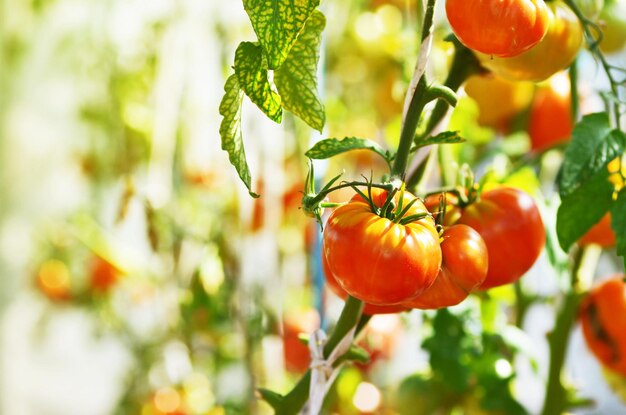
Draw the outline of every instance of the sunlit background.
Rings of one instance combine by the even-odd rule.
[[[229,414],[270,413],[267,405],[258,402],[255,389],[261,386],[285,392],[308,365],[306,349],[296,336],[335,321],[343,303],[324,289],[319,262],[319,226],[298,209],[308,164],[302,153],[321,136],[290,115],[279,126],[268,120],[248,101],[244,106],[244,139],[258,201],[250,198],[220,147],[218,107],[238,42],[255,38],[240,0],[3,0],[0,4],[0,366],[0,413],[13,415],[186,414]],[[323,137],[369,137],[388,147],[396,144],[404,95],[417,51],[420,16],[415,1],[326,1],[321,6],[329,20],[324,35],[320,86],[328,117]],[[422,338],[432,333],[432,315],[415,312],[373,318],[362,343],[373,355],[372,364],[347,368],[337,380],[331,411],[342,414],[407,413],[397,386],[410,375],[428,372],[428,354],[420,348]],[[515,362],[497,358],[491,369],[504,380],[517,370],[516,395],[532,414],[540,410],[547,364],[546,334],[553,324],[553,307],[541,303],[529,310],[523,331],[509,324],[503,334],[522,351]],[[456,157],[477,165],[477,172],[500,169],[529,150],[528,134],[519,131],[503,139],[503,132],[478,125],[477,103],[465,96],[450,121],[471,142]],[[626,410],[602,380],[598,364],[592,359],[577,328],[568,355],[568,370],[575,384],[598,404],[579,413],[609,414]],[[345,170],[345,178],[384,174],[385,164],[366,153],[317,164],[319,178]],[[549,167],[560,161],[558,154],[544,158],[546,177],[537,177],[529,167],[510,180],[539,194],[543,212],[554,218],[554,194]],[[528,286],[549,297],[557,291],[559,282],[544,255],[525,279]],[[448,29],[440,23],[429,70],[432,78],[444,79],[451,46],[442,40]],[[583,76],[590,92],[604,82],[588,55]],[[616,255],[604,252],[597,275],[610,275],[620,268]],[[475,399],[468,398],[458,413],[480,413]],[[476,301],[469,301],[458,313],[476,313]],[[512,293],[504,289],[493,298],[510,303]],[[419,381],[410,395],[419,400]],[[588,108],[600,105],[589,97]],[[624,56],[612,57],[624,66]]]

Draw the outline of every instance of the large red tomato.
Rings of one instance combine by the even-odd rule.
[[[537,44],[528,50],[514,57],[496,57],[484,54],[478,54],[481,64],[499,76],[514,81],[529,81],[538,82],[546,79],[569,66],[577,55],[582,45],[583,35],[582,26],[574,12],[566,5],[560,1],[556,1],[549,4],[550,22],[549,28],[543,39]]]
[[[606,213],[599,222],[592,227],[578,242],[582,247],[591,244],[596,244],[604,248],[609,248],[615,246],[616,242],[616,238],[611,226],[611,217],[610,213]]]
[[[539,211],[532,197],[526,193],[518,189],[507,187],[499,187],[494,189],[483,192],[478,200],[462,208],[454,207],[447,212],[444,224],[449,224],[448,217],[457,219],[455,223],[468,225],[479,233],[487,246],[488,256],[488,269],[486,279],[479,288],[486,289],[514,282],[530,269],[540,254],[545,244],[545,231]]]
[[[392,305],[407,301],[419,295],[433,283],[441,265],[441,249],[439,245],[439,236],[433,219],[429,216],[404,224],[380,216],[373,212],[369,204],[356,194],[348,203],[335,209],[328,219],[323,236],[324,252],[330,271],[344,290],[351,295],[367,303],[378,305]],[[423,203],[408,192],[404,192],[403,203],[404,208],[415,201],[406,213],[405,218],[415,215],[429,214]],[[372,203],[379,208],[384,205],[388,192],[380,189],[372,189]],[[396,207],[401,200],[398,192],[392,199]]]
[[[569,85],[565,77],[557,77],[551,79],[550,84],[540,88],[537,90],[530,109],[528,125],[528,131],[531,142],[531,146],[534,151],[541,151],[569,140],[573,129],[573,122],[571,112],[571,101]]]
[[[475,289],[483,283],[487,275],[488,268],[488,254],[487,247],[481,236],[469,226],[459,224],[451,226],[444,230],[441,246],[442,252],[442,266],[438,276],[433,285],[422,294],[414,299],[404,304],[412,308],[427,309],[433,309],[452,306],[460,303]]]
[[[505,57],[515,56],[529,49],[538,43],[547,32],[550,20],[548,9],[543,0],[446,0],[446,12],[451,28],[460,41],[470,49],[494,56]]]
[[[608,279],[593,288],[582,302],[580,312],[583,334],[589,348],[602,364],[619,373],[626,375],[626,285],[623,274]]]
[[[322,254],[322,266],[326,282],[331,291],[336,295],[345,300],[349,294],[339,285],[336,278],[329,269],[328,262],[325,255]],[[408,308],[401,305],[393,305],[385,306],[364,303],[363,314],[367,315],[386,314],[398,313],[399,312],[406,311]]]

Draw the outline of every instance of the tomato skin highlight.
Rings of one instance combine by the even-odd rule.
[[[487,246],[478,232],[466,225],[458,224],[444,229],[443,240],[441,244],[442,254],[442,266],[438,276],[433,285],[418,297],[404,304],[413,308],[426,309],[436,309],[456,305],[466,299],[471,292],[483,283],[487,275],[488,267],[488,259]]]
[[[592,244],[596,244],[604,248],[609,248],[616,245],[616,237],[611,227],[611,216],[610,212],[607,212],[598,223],[593,226],[578,242],[582,246],[586,246]]]
[[[334,294],[344,300],[347,298],[348,294],[339,284],[336,278],[329,268],[326,256],[322,254],[322,267],[327,285]],[[368,315],[387,314],[391,314],[406,311],[409,309],[402,305],[393,305],[387,306],[375,305],[367,303],[364,303],[363,314]]]
[[[508,187],[500,187],[482,193],[479,200],[464,208],[457,223],[468,225],[478,232],[484,240],[488,250],[488,266],[487,277],[479,288],[483,290],[511,283],[517,280],[531,268],[543,249],[546,239],[544,226],[538,209],[532,197],[521,190]]]
[[[603,365],[616,372],[626,375],[626,284],[623,279],[625,275],[620,275],[609,278],[592,288],[581,304],[580,311],[580,318],[583,334],[587,345],[594,355]]]
[[[461,43],[471,49],[486,54],[501,57],[515,56],[529,49],[538,43],[547,32],[550,20],[548,9],[543,0],[446,0],[446,12],[451,28]]]
[[[550,23],[547,33],[540,42],[528,50],[514,57],[496,57],[489,55],[477,53],[481,64],[497,75],[512,81],[528,81],[539,82],[568,67],[572,62],[580,50],[583,39],[583,31],[582,26],[575,14],[567,5],[560,1],[554,1],[548,7],[550,18]]]
[[[433,218],[428,216],[405,225],[400,224],[374,214],[367,203],[360,196],[356,195],[348,203],[335,209],[328,219],[323,235],[324,253],[330,270],[344,290],[355,298],[374,305],[392,305],[407,301],[419,295],[432,284],[437,276],[441,262],[441,249],[439,245],[439,238]],[[372,202],[379,207],[383,207],[388,191],[373,188],[372,193]],[[404,216],[428,213],[422,202],[417,200]],[[407,206],[416,197],[404,191],[403,206]],[[393,198],[396,206],[400,200],[397,193]]]

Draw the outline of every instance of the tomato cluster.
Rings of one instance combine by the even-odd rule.
[[[514,282],[530,268],[538,257],[545,243],[545,233],[539,212],[532,198],[520,190],[509,188],[498,188],[483,193],[481,197],[466,205],[451,195],[445,217],[438,217],[439,195],[429,196],[424,203],[408,192],[391,196],[386,190],[372,189],[369,202],[358,194],[331,214],[324,231],[322,262],[328,285],[341,299],[351,295],[365,302],[364,314],[382,314],[399,312],[410,308],[433,309],[457,305],[476,289],[485,289]],[[401,216],[387,217],[376,210],[392,204],[397,207],[401,200],[403,205],[408,207]],[[444,226],[438,229],[432,214],[429,209]],[[404,218],[416,218],[407,223]]]
[[[620,374],[626,375],[626,283],[622,274],[605,280],[593,288],[582,302],[580,310],[580,317],[583,333],[587,346],[601,363],[608,368]]]

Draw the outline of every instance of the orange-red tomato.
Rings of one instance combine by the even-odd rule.
[[[441,269],[438,276],[433,285],[418,297],[404,304],[409,307],[423,309],[436,309],[456,305],[463,301],[470,293],[484,282],[487,275],[488,259],[487,247],[480,234],[470,227],[460,224],[449,227],[444,230],[441,246],[443,256]]]
[[[104,293],[111,289],[119,279],[122,274],[120,270],[108,261],[101,257],[96,255],[91,261],[90,268],[90,285],[93,291]]]
[[[547,32],[550,21],[550,16],[546,5],[543,0],[446,0],[446,13],[453,32],[464,45],[471,49],[490,55],[505,57],[515,56],[529,49],[538,43]]]
[[[308,309],[290,313],[284,318],[283,350],[286,368],[289,372],[302,373],[306,371],[310,364],[310,353],[308,347],[299,338],[300,333],[310,333],[319,328],[320,324],[320,318],[318,312],[313,309]]]
[[[462,208],[454,207],[447,211],[444,223],[450,226],[453,219],[457,224],[465,224],[477,231],[483,239],[487,247],[488,255],[488,269],[486,279],[478,289],[486,289],[503,285],[514,282],[529,270],[540,254],[545,244],[545,231],[539,211],[532,197],[526,193],[518,189],[507,187],[500,187],[490,190],[484,191],[476,201]]]
[[[339,297],[345,300],[349,294],[339,285],[336,278],[329,269],[327,260],[325,255],[322,254],[322,259],[321,259],[324,275],[328,286],[333,293]],[[401,305],[396,305],[382,306],[364,303],[363,314],[367,315],[386,314],[396,313],[408,310],[408,308]]]
[[[441,251],[438,233],[432,217],[427,216],[406,224],[397,223],[373,213],[369,204],[356,194],[349,202],[335,209],[328,219],[323,235],[324,253],[330,270],[344,290],[355,298],[374,305],[392,305],[411,300],[419,295],[433,283],[438,274],[441,263]],[[408,192],[404,192],[403,206],[407,207],[414,199],[414,203],[407,211],[405,217],[429,213],[423,204]],[[372,201],[375,206],[382,207],[386,200],[388,192],[374,187],[372,191]],[[393,199],[395,206],[399,203],[400,197],[398,192]]]
[[[584,338],[589,348],[601,363],[616,372],[626,375],[626,285],[623,274],[608,279],[595,286],[581,303],[580,316]]]
[[[529,82],[514,82],[492,75],[474,75],[469,78],[466,83],[464,88],[467,95],[476,101],[479,109],[478,124],[497,129],[506,129],[508,123],[514,116],[527,108],[531,103],[534,93],[535,88],[533,83]]]
[[[514,81],[529,81],[538,82],[546,79],[569,66],[577,55],[581,47],[583,38],[583,29],[575,13],[561,1],[550,2],[549,10],[550,16],[550,23],[548,31],[542,40],[532,48],[514,57],[496,57],[484,54],[477,54],[482,65],[501,77]]]
[[[597,224],[596,224],[578,241],[579,245],[584,246],[592,244],[596,244],[604,248],[609,248],[615,246],[616,242],[616,238],[611,226],[611,215],[607,212]]]
[[[564,78],[553,78],[549,85],[542,87],[537,90],[530,109],[528,125],[528,131],[531,142],[531,146],[534,151],[541,151],[569,140],[573,129],[573,122],[571,112],[571,101],[569,85]]]

